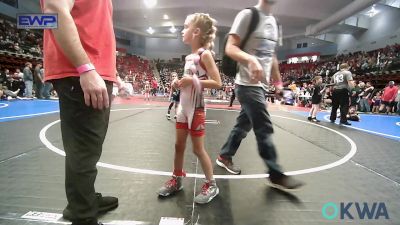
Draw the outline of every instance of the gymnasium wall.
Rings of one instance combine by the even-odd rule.
[[[183,44],[181,38],[171,39],[173,38],[151,38],[147,37],[145,42],[146,56],[147,57],[151,59],[162,59],[166,60],[174,58],[181,58],[182,55],[186,55],[190,53],[190,47]]]
[[[388,6],[384,6],[384,10],[371,19],[368,30],[364,32],[353,34],[346,34],[338,35],[336,42],[338,45],[338,53],[347,53],[357,51],[364,50],[368,51],[384,47],[387,45],[391,45],[396,43],[400,43],[400,9]]]
[[[146,50],[146,38],[140,35],[135,34],[115,29],[115,34],[117,41],[117,47],[126,49],[128,53],[134,54],[136,55],[145,56]]]
[[[146,37],[145,46],[146,51],[145,56],[151,59],[162,59],[166,60],[174,58],[181,58],[182,55],[190,54],[191,51],[189,46],[185,45],[182,41],[180,35],[177,39],[165,38],[152,38]],[[218,57],[220,50],[220,39],[221,38],[217,37],[214,42],[214,50]]]
[[[9,5],[2,2],[0,2],[0,14],[2,14],[12,18],[15,18],[16,20],[16,14],[21,13],[40,13],[40,11],[39,0],[18,0],[18,8],[15,8]]]
[[[285,56],[293,54],[298,54],[312,52],[320,52],[322,56],[323,54],[324,56],[329,55],[336,55],[337,51],[337,45],[333,43],[332,44],[328,44],[310,47],[306,48],[292,49],[278,49],[277,56],[279,61],[280,60],[285,60],[288,58]]]

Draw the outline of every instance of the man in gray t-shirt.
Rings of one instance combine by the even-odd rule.
[[[25,94],[24,92],[25,97],[29,98],[33,98],[32,92],[33,86],[33,75],[31,70],[32,68],[32,64],[29,62],[27,62],[23,71],[23,78],[25,85]]]
[[[41,63],[37,63],[35,68],[34,71],[34,76],[35,89],[36,87],[35,92],[36,96],[38,99],[42,99],[43,98],[42,91],[43,93],[44,79],[43,73],[42,75],[40,71],[42,67],[42,65]]]
[[[239,62],[239,70],[235,80],[236,84],[247,86],[253,86],[262,87],[262,83],[268,84],[270,79],[273,60],[275,56],[275,49],[279,39],[279,32],[277,23],[275,17],[268,12],[258,9],[259,15],[259,23],[255,31],[250,35],[248,40],[242,50],[251,55],[257,60],[262,68],[261,79],[252,79],[251,68],[251,64],[244,62]],[[236,17],[229,33],[231,35],[237,35],[242,40],[246,35],[251,22],[252,12],[250,9],[244,9]]]
[[[334,83],[334,89],[344,89],[351,90],[350,86],[349,81],[353,81],[352,75],[351,72],[345,69],[341,69],[343,70],[337,72],[337,73],[332,76],[332,83]]]
[[[349,66],[346,62],[340,65],[340,71],[332,76],[332,83],[334,84],[333,88],[332,99],[332,109],[330,119],[331,122],[334,123],[336,119],[337,115],[337,110],[340,105],[340,114],[341,112],[340,124],[345,125],[351,125],[347,120],[347,116],[349,108],[349,92],[353,87],[353,80],[351,72],[349,70]]]
[[[216,161],[217,165],[221,166],[231,173],[236,174],[241,174],[240,168],[234,165],[232,159],[239,147],[242,139],[246,137],[248,132],[253,128],[256,137],[259,154],[262,158],[269,170],[269,179],[276,187],[280,187],[286,189],[296,189],[304,184],[289,176],[284,175],[277,161],[276,149],[271,137],[273,132],[273,128],[270,116],[266,109],[266,105],[265,92],[263,88],[263,83],[268,84],[271,77],[278,92],[282,90],[282,83],[275,51],[278,39],[278,27],[275,18],[270,14],[271,0],[260,0],[255,10],[259,15],[259,22],[255,30],[250,36],[248,41],[242,50],[240,47],[241,42],[245,37],[249,27],[252,15],[252,11],[249,9],[242,10],[236,17],[232,26],[226,47],[226,54],[231,58],[239,63],[239,70],[235,81],[236,85],[235,92],[241,105],[241,111],[231,132],[226,142],[223,146]]]

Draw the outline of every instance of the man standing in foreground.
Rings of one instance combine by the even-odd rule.
[[[269,113],[266,109],[265,91],[262,83],[269,83],[270,76],[278,92],[282,90],[282,83],[277,60],[275,53],[275,48],[278,41],[278,26],[274,17],[270,14],[271,8],[272,0],[260,0],[256,8],[259,15],[259,22],[256,29],[250,36],[242,50],[240,47],[242,42],[245,38],[252,16],[252,11],[249,9],[242,10],[236,17],[232,26],[226,47],[226,53],[229,57],[238,62],[239,66],[239,70],[235,82],[236,86],[235,91],[242,108],[237,120],[236,124],[230,134],[227,141],[222,148],[216,162],[220,166],[224,168],[229,172],[235,174],[240,174],[241,170],[233,164],[232,158],[236,153],[242,140],[246,137],[248,132],[253,128],[257,141],[259,154],[264,161],[269,170],[269,179],[274,186],[285,189],[296,189],[304,184],[289,176],[284,175],[277,161],[277,156],[275,146],[272,141],[273,128]]]
[[[100,193],[96,193],[94,185],[97,173],[96,163],[98,162],[102,152],[102,147],[107,131],[110,112],[110,97],[112,89],[112,83],[116,81],[115,72],[116,67],[115,42],[112,20],[113,9],[111,0],[81,0],[77,1],[71,0],[41,0],[42,10],[46,13],[58,13],[58,29],[44,30],[44,57],[45,81],[51,81],[59,96],[61,128],[64,149],[66,154],[65,163],[65,187],[68,204],[63,213],[65,219],[71,220],[73,225],[98,225],[97,213],[108,211],[118,206],[118,199],[114,197],[102,197]]]

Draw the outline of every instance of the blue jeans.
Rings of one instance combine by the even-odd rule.
[[[50,99],[50,92],[52,88],[52,84],[49,82],[45,82],[42,90],[42,96],[46,99]]]
[[[36,96],[38,99],[42,99],[43,98],[43,94],[42,96],[43,92],[44,85],[43,83],[39,81],[35,81],[35,92]]]
[[[24,81],[25,85],[25,91],[24,96],[30,98],[34,97],[33,96],[32,93],[33,85],[33,81],[32,81],[26,80],[28,81]]]
[[[369,99],[362,98],[360,101],[360,111],[365,112],[370,112],[370,106],[368,100]]]
[[[237,118],[236,124],[230,134],[227,141],[223,146],[220,153],[221,158],[230,159],[236,154],[242,140],[246,137],[248,133],[253,127],[257,142],[259,154],[265,163],[269,170],[270,175],[278,177],[282,175],[281,169],[277,162],[277,156],[275,146],[272,141],[273,126],[268,112],[266,106],[265,91],[260,87],[254,87],[238,85],[235,89],[236,95],[241,105],[242,110]]]

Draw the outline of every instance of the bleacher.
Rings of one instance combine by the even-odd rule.
[[[128,55],[124,56],[117,56],[117,71],[123,81],[127,82],[132,83],[134,90],[137,92],[144,88],[144,81],[151,81],[154,76],[153,72],[151,68],[150,62],[148,59],[144,59],[138,56],[134,55]]]
[[[398,83],[400,82],[400,45],[396,44],[397,45],[388,46],[384,48],[378,49],[368,52],[357,52],[344,55],[340,55],[312,63],[306,63],[288,64],[284,62],[280,64],[280,70],[284,80],[292,80],[304,82],[305,81],[310,81],[314,76],[319,75],[326,77],[327,75],[326,71],[329,70],[328,77],[332,76],[337,70],[337,65],[346,62],[351,66],[351,70],[356,80],[361,80],[365,82],[370,81],[376,85],[383,87],[390,79]]]

